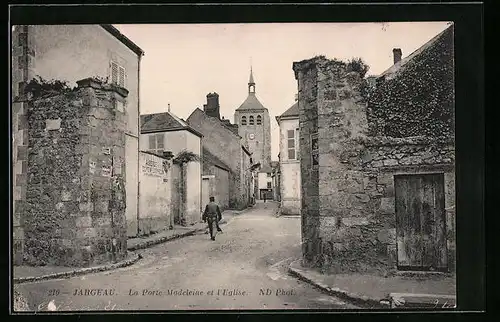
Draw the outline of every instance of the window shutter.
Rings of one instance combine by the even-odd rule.
[[[124,87],[125,87],[125,76],[126,78],[125,72],[125,68],[121,66],[119,68],[119,86]]]
[[[155,135],[149,135],[149,149],[152,150],[156,149],[156,144]]]
[[[111,62],[111,82],[114,84],[118,84],[118,66],[115,62]]]
[[[159,149],[163,149],[164,147],[164,135],[162,134],[157,134],[156,137],[156,148]]]

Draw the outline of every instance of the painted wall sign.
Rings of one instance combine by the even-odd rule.
[[[94,161],[89,161],[89,172],[92,174],[96,173],[95,172],[96,166],[96,162]]]
[[[162,162],[158,162],[153,160],[146,160],[144,165],[143,163],[142,168],[142,172],[144,175],[151,176],[160,177],[164,175],[164,170]]]
[[[118,100],[115,100],[115,106],[116,110],[123,113],[125,109],[124,104],[124,103]]]
[[[111,177],[112,171],[111,166],[103,166],[101,171],[101,175],[105,177]]]

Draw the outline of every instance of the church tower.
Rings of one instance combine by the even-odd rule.
[[[268,110],[261,103],[256,96],[256,84],[254,80],[252,67],[251,70],[248,85],[248,95],[246,99],[237,110],[236,108],[234,115],[234,123],[238,125],[238,132],[241,137],[245,138],[248,143],[250,151],[253,153],[253,159],[254,163],[260,162],[263,167],[269,167],[271,162],[271,139],[270,118]]]

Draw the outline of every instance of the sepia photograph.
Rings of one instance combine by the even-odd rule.
[[[455,124],[455,81],[454,22],[448,21],[408,21],[404,22],[128,24],[48,24],[12,25],[10,38],[11,51],[12,291],[13,312],[276,310],[317,309],[353,310],[456,309]]]

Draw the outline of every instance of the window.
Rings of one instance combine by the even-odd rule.
[[[288,130],[287,133],[287,141],[288,159],[291,160],[295,160],[296,158],[296,147],[295,130]]]
[[[270,189],[272,188],[272,183],[271,182],[267,182],[267,188]]]
[[[254,125],[254,119],[253,115],[249,117],[249,125]]]
[[[242,116],[241,119],[241,125],[247,125],[247,120],[246,116]]]
[[[115,62],[111,62],[111,81],[112,83],[122,87],[126,87],[126,72],[124,67]]]
[[[152,152],[160,155],[163,153],[164,149],[164,136],[163,132],[158,134],[153,134],[149,135],[149,152]]]
[[[296,150],[297,160],[299,157],[299,151],[300,143],[299,128],[296,128],[295,131],[296,148]]]
[[[262,123],[262,119],[261,115],[258,115],[256,119],[256,123],[257,125],[261,125]]]

